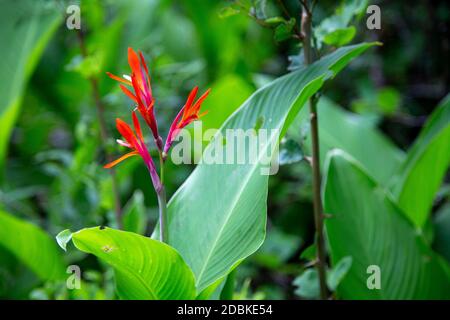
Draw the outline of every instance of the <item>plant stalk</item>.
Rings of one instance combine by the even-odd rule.
[[[160,234],[160,241],[168,244],[168,234],[167,211],[167,203],[165,190],[164,185],[164,162],[161,151],[159,153],[160,165],[160,178],[161,186],[159,190],[156,190],[158,200],[159,212]]]
[[[98,81],[96,77],[92,76],[89,79],[94,100],[97,112],[97,116],[99,124],[100,131],[100,135],[102,142],[103,150],[105,153],[108,162],[114,161],[112,157],[103,143],[108,140],[108,133],[107,126],[105,121],[104,112],[104,108],[103,104],[101,100],[99,88]],[[122,229],[122,212],[121,208],[120,197],[118,187],[117,177],[114,168],[109,170],[111,176],[116,220],[118,229]],[[78,35],[80,50],[84,59],[88,56],[87,51],[84,40],[84,36],[81,30],[78,30],[77,35]]]
[[[318,123],[317,104],[317,96],[314,96],[309,99],[310,120],[312,147],[312,158],[313,190],[313,197],[314,217],[316,233],[315,240],[317,251],[317,260],[316,267],[319,275],[320,293],[321,299],[327,299],[328,295],[328,291],[326,283],[326,262],[325,245],[323,230],[323,211],[320,192],[321,185],[320,166],[319,143]],[[305,65],[309,65],[313,62],[313,58],[311,45],[312,25],[312,12],[306,3],[306,1],[300,1],[303,7],[301,21],[304,61]]]
[[[159,217],[160,237],[160,241],[166,243],[168,243],[168,234],[167,213],[167,208],[166,195],[164,186],[161,186],[161,188],[157,193],[158,202],[159,210]]]

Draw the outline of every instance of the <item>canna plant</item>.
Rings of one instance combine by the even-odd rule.
[[[448,190],[439,189],[450,164],[450,100],[448,96],[436,109],[409,151],[403,151],[381,134],[374,123],[363,116],[348,112],[325,97],[316,100],[320,141],[320,167],[322,175],[322,198],[327,246],[326,284],[333,297],[347,299],[445,299],[450,297],[450,276],[448,242],[448,206],[439,208],[443,197],[448,197]],[[123,227],[136,233],[98,226],[73,232],[64,229],[57,237],[58,244],[65,250],[71,240],[77,249],[92,255],[113,268],[117,295],[123,299],[202,299],[223,297],[235,274],[234,269],[262,245],[266,232],[268,177],[260,175],[261,164],[199,164],[166,205],[165,193],[164,165],[181,130],[205,114],[199,111],[208,92],[195,102],[199,89],[194,88],[170,127],[165,142],[157,125],[155,105],[147,67],[142,52],[128,51],[131,76],[118,77],[109,73],[109,77],[120,82],[120,88],[134,103],[130,125],[119,119],[115,123],[123,138],[117,142],[129,152],[104,166],[110,169],[129,157],[138,156],[142,158],[159,201],[160,219],[151,237],[143,237],[142,221],[126,221],[134,207],[124,208]],[[361,44],[341,48],[309,65],[293,58],[290,73],[271,82],[255,92],[223,124],[224,117],[214,123],[222,123],[219,135],[229,129],[280,129],[268,139],[277,143],[285,134],[304,135],[295,121],[310,122],[309,110],[303,106],[322,86],[325,80],[330,80],[349,62],[374,44]],[[3,33],[11,47],[3,60],[2,77],[9,80],[12,66],[17,82],[5,80],[2,125],[4,136],[9,136],[16,120],[26,83],[47,42],[62,20],[57,11],[51,12],[33,2],[21,2],[12,6],[3,4]],[[8,211],[9,206],[3,203],[0,212],[0,249],[2,276],[5,263],[20,261],[47,286],[53,282],[65,283],[67,265],[55,243],[48,234],[69,222],[59,201],[47,214],[60,223],[49,222],[44,230]],[[315,58],[351,41],[356,29],[348,23],[352,12],[363,13],[368,1],[348,0],[340,5],[334,15],[318,24],[311,34]],[[295,22],[298,12],[290,16],[266,18],[260,8],[247,11],[257,21],[274,29],[275,41],[301,40],[303,36]],[[202,18],[196,24],[203,44],[224,46],[211,51],[225,52],[231,42],[223,39],[224,34],[240,37],[236,29],[206,27]],[[320,298],[316,268],[309,268],[293,282],[299,286],[297,293],[304,298]],[[91,165],[95,158],[96,139],[87,139],[76,151],[90,156],[74,162],[67,172],[76,177],[85,169],[80,162]],[[381,290],[367,288],[368,266],[379,266],[381,270]],[[310,266],[317,264],[316,249],[313,245],[301,254]],[[190,1],[182,4],[193,12],[214,5],[201,1]],[[311,154],[312,133],[299,139],[305,154]],[[97,33],[103,36],[121,28],[122,24],[113,23],[107,29],[102,23]],[[55,190],[48,194],[50,200],[62,190],[76,188],[58,180]],[[82,225],[88,225],[81,217],[91,209],[82,205],[74,217]],[[0,142],[0,162],[4,163],[8,138]],[[137,189],[133,197],[133,206],[143,206],[142,194]],[[213,54],[208,69],[227,69],[231,65],[219,66]],[[1,189],[2,202],[15,192]],[[83,57],[84,61],[92,61],[90,48]],[[105,42],[99,42],[94,49],[102,52]],[[147,126],[150,131],[150,141],[145,142]],[[270,146],[264,144],[259,156]],[[215,148],[211,142],[205,153]],[[21,281],[14,281],[11,285],[19,287]],[[436,207],[441,215],[433,217]],[[135,43],[127,34],[126,42]],[[138,214],[146,214],[141,207]],[[157,10],[144,10],[153,14]],[[227,12],[235,13],[246,8]],[[211,104],[212,96],[205,101]],[[314,292],[304,292],[312,287]]]
[[[121,82],[121,89],[136,103],[138,112],[150,128],[160,159],[160,176],[156,171],[154,163],[145,144],[137,113],[132,112],[134,130],[120,119],[115,122],[124,139],[117,142],[131,151],[105,167],[109,168],[130,156],[141,155],[149,171],[160,204],[160,221],[151,238],[128,232],[102,227],[87,228],[73,233],[65,229],[57,238],[64,247],[70,239],[79,250],[93,254],[114,268],[117,294],[124,299],[209,299],[220,291],[228,274],[262,245],[265,236],[267,207],[268,175],[261,175],[261,162],[241,164],[207,164],[200,161],[193,172],[172,197],[166,209],[163,181],[163,165],[173,141],[181,129],[201,117],[200,108],[209,91],[205,92],[198,100],[194,102],[198,89],[194,88],[171,126],[164,147],[158,131],[154,114],[154,103],[146,65],[142,56],[129,49],[129,59],[133,74],[122,79],[113,75],[109,76]],[[244,102],[239,109],[228,118],[216,134],[223,136],[226,130],[249,129],[267,130],[270,134],[267,140],[258,149],[257,159],[261,159],[272,143],[278,143],[305,103],[327,80],[332,78],[349,62],[376,43],[365,43],[341,48],[318,61],[277,79],[257,91]],[[203,153],[212,152],[214,137]]]
[[[210,90],[207,90],[199,99],[195,101],[198,90],[196,86],[190,93],[185,104],[178,113],[170,127],[166,141],[163,148],[162,139],[158,131],[158,125],[155,116],[154,106],[155,102],[153,97],[148,70],[146,63],[141,52],[139,50],[139,57],[133,49],[129,47],[128,52],[128,61],[132,72],[131,76],[127,76],[121,78],[108,72],[107,74],[113,79],[122,83],[120,86],[121,90],[135,103],[137,109],[151,131],[158,151],[160,163],[160,177],[158,174],[152,158],[146,146],[138,118],[134,110],[132,113],[132,118],[134,129],[134,133],[129,125],[120,119],[116,119],[116,127],[125,140],[117,140],[118,144],[131,150],[131,151],[104,166],[106,168],[111,168],[127,158],[138,155],[142,158],[149,172],[153,186],[158,197],[159,213],[160,239],[163,243],[168,241],[168,233],[166,219],[166,197],[163,183],[164,173],[164,163],[167,158],[167,154],[177,135],[181,130],[192,122],[198,119],[206,113],[199,114],[202,102],[206,99]],[[133,88],[134,93],[127,88],[123,84]]]

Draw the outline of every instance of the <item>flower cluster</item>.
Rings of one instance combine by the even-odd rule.
[[[196,96],[198,92],[198,87],[193,88],[188,97],[186,102],[177,115],[170,127],[168,135],[164,145],[158,130],[158,127],[155,115],[155,101],[152,92],[148,68],[141,52],[137,54],[132,48],[128,48],[128,61],[132,72],[130,76],[126,75],[119,77],[108,72],[108,76],[121,83],[119,88],[135,103],[135,107],[145,122],[151,130],[155,144],[162,160],[165,161],[168,152],[179,131],[191,123],[203,116],[206,112],[200,113],[201,105],[211,90],[207,90],[199,99],[195,101]],[[118,144],[130,149],[131,151],[114,161],[105,165],[104,168],[110,168],[124,160],[132,156],[138,155],[142,157],[149,171],[157,193],[161,187],[161,183],[155,168],[154,163],[145,144],[138,118],[135,111],[132,111],[132,116],[134,132],[129,125],[120,119],[116,119],[116,127],[125,140],[117,140]]]

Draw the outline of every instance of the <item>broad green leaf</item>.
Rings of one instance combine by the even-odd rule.
[[[0,245],[15,256],[29,268],[42,280],[56,280],[65,278],[65,267],[60,250],[56,245],[53,239],[44,231],[35,225],[20,219],[0,210]]]
[[[193,274],[176,250],[161,242],[129,232],[115,230],[110,228],[95,227],[81,230],[72,235],[73,242],[78,249],[84,252],[93,254],[113,267],[115,271],[117,291],[121,299],[155,299],[159,300],[172,299],[192,299],[196,296]]]
[[[17,1],[0,0],[0,37],[2,40],[0,48],[2,55],[0,62],[0,98],[0,166],[2,168],[11,131],[18,115],[24,90],[27,82],[46,45],[61,19],[58,11],[54,5],[49,3],[44,4],[38,1],[25,0]]]
[[[341,150],[335,150],[330,152],[327,160],[323,193],[325,211],[332,216],[325,221],[333,265],[343,257],[351,256],[353,260],[350,270],[338,287],[338,294],[345,299],[444,299],[450,297],[450,278],[449,267],[443,259],[432,251],[426,244],[423,237],[419,234],[390,197],[388,193],[373,180],[355,160]],[[367,285],[368,279],[371,274],[367,271],[369,266],[378,266],[381,271],[380,275],[381,289],[369,289]]]
[[[321,161],[323,165],[327,152],[334,148],[339,148],[350,154],[363,165],[366,170],[380,183],[387,183],[396,172],[401,165],[405,157],[403,151],[393,145],[384,135],[371,125],[368,125],[367,120],[361,116],[348,112],[325,97],[321,97],[318,104],[320,148]],[[311,155],[310,148],[311,144],[309,136],[309,128],[306,129],[308,139],[304,142],[304,147]],[[307,114],[307,110],[302,110],[299,120],[306,119]],[[293,135],[298,134],[301,130],[293,127],[289,132]]]
[[[217,280],[217,281],[210,285],[197,295],[196,300],[219,300],[220,296],[220,294],[225,284],[226,277],[222,278]]]
[[[307,99],[321,87],[325,80],[333,76],[355,57],[374,44],[361,44],[340,49],[312,65],[279,78],[254,93],[225,123],[218,132],[224,136],[227,129],[236,129],[247,130],[255,127],[268,130],[268,138],[264,143],[259,143],[256,163],[236,164],[210,164],[200,163],[171,199],[168,205],[169,244],[177,249],[194,272],[197,290],[201,291],[218,279],[227,275],[232,267],[257,250],[261,245],[265,236],[267,189],[268,176],[261,173],[262,165],[260,161],[271,145],[276,145],[285,131]],[[210,143],[204,153],[211,152],[216,144]],[[153,236],[157,237],[158,227]],[[233,150],[235,156],[236,143]]]
[[[432,114],[420,134],[407,154],[407,158],[400,169],[400,173],[392,180],[392,190],[400,206],[406,214],[416,226],[423,227],[430,213],[434,198],[441,184],[450,163],[450,95],[448,95]]]

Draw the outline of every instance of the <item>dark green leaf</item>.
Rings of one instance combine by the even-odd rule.
[[[430,213],[433,201],[445,175],[448,169],[450,161],[450,95],[448,95],[429,118],[423,129],[411,148],[408,152],[407,157],[400,169],[400,173],[392,179],[391,184],[393,193],[404,212],[416,226],[421,227],[425,224]]]
[[[417,233],[414,227],[406,218],[387,192],[368,176],[359,163],[340,150],[330,152],[326,165],[324,190],[324,209],[333,216],[325,221],[332,261],[334,265],[344,257],[351,256],[353,260],[351,269],[338,287],[338,294],[345,299],[444,299],[450,297],[450,276],[449,267],[446,262],[429,248],[421,235]],[[375,266],[380,272],[380,288],[369,289],[371,270]]]

